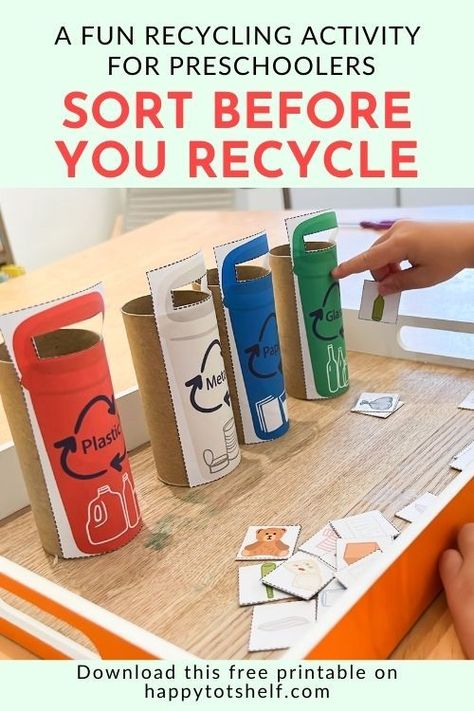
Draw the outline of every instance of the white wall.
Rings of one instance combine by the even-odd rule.
[[[123,211],[123,191],[119,189],[66,189],[0,189],[0,207],[16,262],[29,270],[39,267],[86,248],[109,238],[116,216]]]

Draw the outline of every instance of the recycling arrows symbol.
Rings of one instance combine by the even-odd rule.
[[[331,341],[335,339],[339,336],[343,337],[344,333],[342,324],[337,333],[329,336],[326,336],[320,333],[319,328],[319,323],[324,320],[324,311],[331,296],[334,289],[339,290],[339,286],[337,282],[331,284],[324,297],[322,307],[313,311],[308,315],[313,318],[312,327],[313,333],[318,339],[326,341]]]
[[[77,452],[77,441],[76,437],[80,432],[81,427],[88,413],[96,406],[103,401],[107,406],[107,412],[112,416],[116,416],[116,406],[113,394],[110,398],[105,395],[98,395],[91,399],[84,407],[81,411],[77,419],[74,429],[74,434],[60,440],[54,443],[54,447],[61,450],[60,463],[63,470],[70,477],[80,480],[87,480],[99,477],[107,473],[107,469],[102,469],[98,471],[83,474],[72,469],[68,460],[69,456]],[[126,450],[122,453],[118,452],[111,459],[109,466],[120,472],[122,471],[122,463],[125,459],[127,455]]]
[[[221,345],[218,339],[214,339],[207,348],[202,361],[200,369],[200,373],[189,380],[185,382],[185,386],[190,388],[190,402],[193,408],[202,413],[211,413],[220,409],[224,403],[230,407],[230,395],[228,389],[223,397],[223,401],[212,407],[203,407],[198,403],[197,398],[198,392],[202,391],[204,385],[203,374],[205,371],[207,362],[214,347],[218,347],[222,355]]]
[[[260,345],[265,335],[267,329],[272,321],[276,321],[276,315],[273,311],[267,317],[260,331],[259,335],[258,342],[251,346],[245,349],[245,353],[249,353],[248,367],[250,372],[256,377],[262,379],[268,379],[274,377],[278,371],[282,373],[282,368],[281,357],[276,370],[268,373],[261,373],[255,366],[255,360],[259,358],[261,353],[261,349]]]

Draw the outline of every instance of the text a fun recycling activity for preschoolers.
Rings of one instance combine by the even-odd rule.
[[[100,337],[81,335],[73,358],[62,367],[59,358],[42,378],[46,363],[30,347],[32,339],[104,312],[102,289],[98,286],[18,314],[0,316],[0,327],[16,369],[17,385],[25,396],[51,504],[50,524],[59,539],[53,580],[80,590],[89,599],[191,652],[202,656],[244,656],[287,649],[318,630],[393,550],[403,551],[404,534],[436,510],[444,490],[474,459],[472,427],[472,374],[459,368],[454,377],[447,368],[348,352],[340,287],[330,274],[337,262],[337,217],[331,210],[286,219],[287,242],[275,248],[264,230],[226,243],[224,234],[215,248],[218,279],[212,292],[205,279],[211,268],[200,251],[147,271],[149,293],[123,312],[152,446],[127,455],[123,430]],[[28,556],[17,551],[13,542],[25,539],[41,574],[49,575],[31,516],[2,526],[0,553],[27,566]],[[372,291],[371,328],[384,331],[389,310]],[[84,557],[114,549],[118,551],[96,560],[90,577],[86,566],[66,568],[63,558]],[[435,393],[440,406],[426,411],[426,401]],[[66,393],[64,401],[55,400],[58,381]],[[110,596],[107,578],[121,591]],[[72,376],[74,397],[63,386]],[[261,257],[263,266],[248,266]],[[80,359],[87,359],[85,376]]]

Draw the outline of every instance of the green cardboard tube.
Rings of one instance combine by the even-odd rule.
[[[335,212],[326,212],[317,214],[298,224],[292,235],[292,263],[300,299],[308,348],[315,387],[319,397],[330,398],[339,396],[348,389],[349,383],[339,284],[330,274],[337,264],[337,254],[336,245],[331,242],[313,242],[308,246],[305,237],[338,227]]]

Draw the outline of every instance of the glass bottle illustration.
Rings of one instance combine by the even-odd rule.
[[[375,299],[373,303],[372,313],[371,318],[375,321],[381,321],[383,317],[384,308],[385,304],[384,297],[379,294]]]
[[[347,386],[349,381],[348,378],[348,370],[347,361],[342,347],[339,347],[338,350],[337,365],[338,363],[338,379],[339,389]]]
[[[336,360],[334,352],[334,347],[331,343],[328,346],[328,359],[326,367],[327,375],[327,381],[330,393],[334,393],[338,391],[340,387],[339,382],[339,372],[338,363]]]

